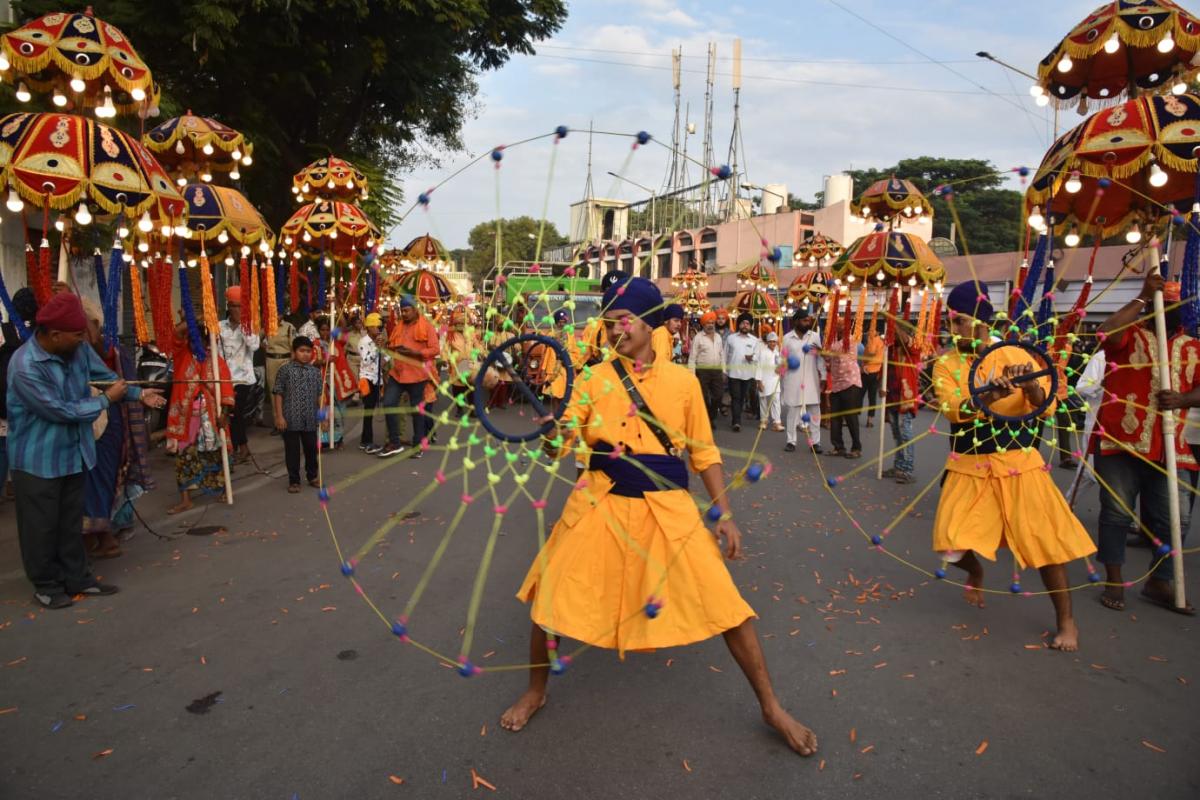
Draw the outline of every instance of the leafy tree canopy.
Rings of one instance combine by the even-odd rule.
[[[468,234],[469,250],[466,255],[466,269],[477,281],[488,273],[497,263],[496,241],[499,230],[500,248],[499,264],[502,266],[511,262],[534,262],[538,258],[537,246],[539,234],[542,238],[542,253],[548,248],[568,243],[567,238],[560,233],[554,224],[548,221],[544,223],[527,215],[513,218],[487,221],[474,226]]]

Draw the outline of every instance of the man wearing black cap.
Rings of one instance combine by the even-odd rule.
[[[762,342],[752,334],[753,319],[750,314],[742,313],[737,320],[737,332],[729,335],[725,341],[725,358],[731,404],[732,431],[741,431],[741,417],[747,399],[753,390],[757,372],[756,358]]]

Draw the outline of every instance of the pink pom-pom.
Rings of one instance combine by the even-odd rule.
[[[1103,343],[1107,338],[1107,332],[1103,331],[1097,330],[1095,334],[1098,339]]]
[[[422,452],[428,451],[430,447],[429,441],[427,437],[423,437],[420,443],[420,448]]]
[[[464,505],[472,503],[474,498],[470,494],[464,493],[461,496],[461,500]]]
[[[573,277],[576,273],[575,268],[570,266],[564,269],[564,275],[567,277]]]
[[[508,508],[506,505],[498,505],[494,507],[494,513],[497,515],[503,515],[507,512]]]
[[[1081,460],[1085,457],[1082,450],[1075,450],[1073,454],[1076,459]]]
[[[504,274],[500,274],[496,276],[495,280],[497,284],[503,284],[507,282],[507,278]]]
[[[985,294],[981,293],[977,295],[976,301],[982,303],[989,302],[989,297]]]
[[[627,416],[632,417],[637,416],[638,412],[638,406],[631,402],[629,411],[627,412]]]
[[[547,506],[547,501],[542,499],[531,501],[532,507],[537,510],[545,509]]]
[[[936,434],[937,430],[936,425],[931,425],[929,428],[929,433],[932,434]]]
[[[625,291],[625,287],[626,286],[622,285],[617,288],[616,294],[619,296],[623,295]]]
[[[576,483],[574,487],[577,491],[588,487],[588,482],[586,478],[580,478]]]
[[[532,274],[539,274],[541,270],[540,264],[535,264],[531,266],[530,270]]]
[[[444,484],[446,481],[446,477],[443,471],[440,468],[435,474],[435,480],[440,484]]]

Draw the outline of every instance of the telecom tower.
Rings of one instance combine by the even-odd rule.
[[[732,170],[725,189],[727,193],[724,208],[724,219],[743,218],[745,209],[739,198],[740,181],[739,166],[739,157],[743,148],[741,138],[740,115],[740,92],[742,80],[741,61],[741,41],[738,37],[733,44],[733,62],[732,83],[734,98],[734,117],[727,162]]]
[[[715,41],[708,44],[704,118],[704,140],[702,161],[704,169],[709,169],[714,165],[715,159],[713,144],[713,111],[716,59],[717,48]],[[709,176],[704,176],[700,200],[700,224],[706,224],[714,215],[714,188]]]

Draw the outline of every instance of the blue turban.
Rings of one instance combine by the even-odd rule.
[[[974,281],[969,281],[955,286],[948,295],[946,303],[948,308],[957,313],[968,315],[983,323],[990,323],[993,315],[993,307],[990,301],[987,285]]]
[[[615,284],[627,280],[630,276],[626,273],[619,270],[613,270],[602,276],[600,283],[601,290],[605,292]]]
[[[663,310],[663,321],[674,319],[684,319],[685,315],[685,311],[681,305],[674,303],[670,303]]]
[[[654,283],[645,278],[635,277],[609,286],[605,291],[602,300],[602,307],[605,311],[628,310],[641,319],[651,327],[657,327],[662,323],[663,313],[663,299],[660,291]]]
[[[405,293],[401,295],[399,303],[400,308],[405,308],[416,307],[416,302],[414,297],[410,294]]]

